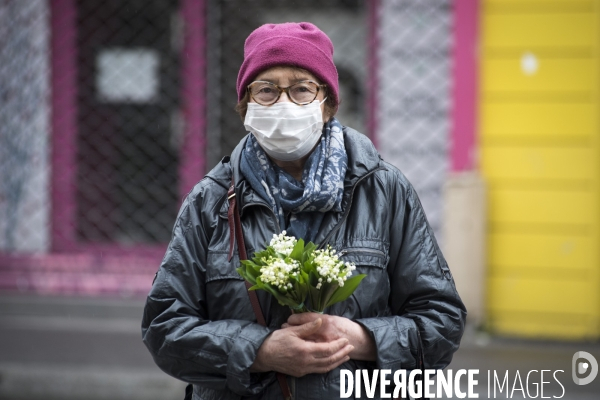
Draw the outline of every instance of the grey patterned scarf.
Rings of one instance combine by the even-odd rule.
[[[271,161],[255,139],[253,135],[249,135],[241,159],[240,171],[256,192],[271,205],[279,221],[280,228],[287,231],[287,234],[309,241],[313,241],[318,231],[325,212],[330,211],[341,212],[341,204],[347,167],[347,155],[344,144],[342,125],[333,117],[324,127],[320,141],[305,163],[301,183]]]

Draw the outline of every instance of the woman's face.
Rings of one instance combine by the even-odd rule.
[[[314,75],[307,71],[297,68],[285,66],[276,66],[261,72],[253,81],[266,81],[285,88],[302,81],[310,80],[319,83],[321,83]],[[284,91],[276,102],[292,102]],[[327,122],[330,117],[325,111],[325,103],[321,104],[321,109],[323,116],[323,121]],[[320,89],[315,100],[320,102],[324,101],[325,91]],[[248,102],[254,102],[251,96]]]

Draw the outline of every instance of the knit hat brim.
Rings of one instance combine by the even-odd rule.
[[[237,82],[238,102],[244,97],[247,87],[259,73],[270,68],[278,66],[288,66],[302,68],[313,74],[324,84],[328,86],[330,94],[335,98],[335,103],[339,102],[338,74],[331,55],[326,54],[322,49],[311,42],[302,38],[286,35],[278,35],[269,37],[259,43],[246,55],[239,72]]]

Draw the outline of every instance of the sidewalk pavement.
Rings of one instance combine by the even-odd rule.
[[[182,399],[185,387],[184,383],[170,377],[157,368],[141,339],[141,319],[144,302],[139,299],[115,299],[0,295],[0,399],[13,400],[21,399],[26,400],[46,399],[51,400],[138,400],[153,400]]]
[[[567,400],[600,400],[600,374],[590,385],[578,386],[573,382],[571,365],[573,356],[577,351],[586,351],[600,361],[600,342],[579,342],[530,340],[513,338],[494,337],[467,327],[460,348],[455,355],[449,369],[479,369],[477,391],[480,399],[507,398],[517,399],[532,398],[561,398]],[[508,370],[508,384],[501,394],[496,384],[496,396],[494,396],[494,372],[501,384]],[[545,392],[541,393],[541,370],[547,371],[543,377]],[[526,390],[527,374],[531,371],[529,382],[529,395]],[[524,391],[519,391],[519,377]],[[488,383],[488,370],[490,379]]]
[[[143,304],[142,299],[116,299],[31,296],[0,294],[0,399],[11,400],[94,400],[98,399],[125,400],[154,400],[183,399],[185,384],[166,375],[156,367],[141,340],[140,326]],[[571,377],[571,358],[576,351],[587,351],[600,360],[600,344],[536,341],[492,337],[468,328],[460,348],[449,369],[479,369],[477,391],[481,398],[510,398],[517,371],[524,385],[528,371],[552,370],[544,375],[544,398],[561,397],[570,400],[600,400],[600,376],[588,386],[576,386]],[[489,397],[487,391],[487,374],[489,370],[493,384],[494,370],[501,381],[508,370],[508,384],[501,393],[496,386],[496,397],[491,384]],[[533,372],[530,376],[530,395],[535,397],[535,380],[539,384],[541,375]],[[517,389],[512,394],[513,399],[530,398],[525,396]],[[551,375],[558,370],[556,376],[564,388],[565,392]]]

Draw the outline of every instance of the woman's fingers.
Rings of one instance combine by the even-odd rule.
[[[289,317],[287,322],[281,326],[284,328],[289,327],[298,327],[311,324],[318,320],[322,321],[319,329],[314,332],[311,336],[303,336],[304,339],[309,339],[318,342],[329,342],[341,338],[351,339],[351,335],[349,333],[354,329],[357,324],[346,318],[342,317],[327,315],[323,315],[315,313],[304,313],[300,314],[296,314]]]
[[[349,356],[344,356],[344,357],[340,359],[336,362],[329,364],[317,369],[312,373],[326,373],[333,370],[345,362],[346,362],[351,359],[350,358]]]
[[[306,313],[293,314],[288,318],[287,323],[290,325],[300,325],[308,323],[320,318],[325,318],[328,316],[326,315],[310,312],[304,312]]]
[[[348,350],[348,347],[351,347],[347,354],[355,347],[349,345],[348,339],[341,338],[331,342],[319,343],[311,343],[311,347],[310,351],[315,359],[331,357],[332,356],[339,353],[343,353],[344,351]]]
[[[350,358],[349,354],[353,351],[354,347],[346,344],[341,348],[337,351],[332,354],[324,355],[326,352],[317,353],[321,356],[318,356],[316,352],[314,361],[311,366],[311,373],[321,373],[330,371],[336,368],[336,367],[349,360]]]
[[[334,342],[326,343],[311,343],[306,346],[300,354],[295,355],[291,361],[286,364],[286,369],[290,369],[287,373],[297,377],[305,375],[309,373],[322,373],[330,371],[350,359],[349,354],[355,347],[347,344],[347,340],[343,339]]]
[[[308,337],[318,331],[322,324],[323,320],[319,318],[309,323],[307,323],[290,328],[298,337],[303,339]]]

